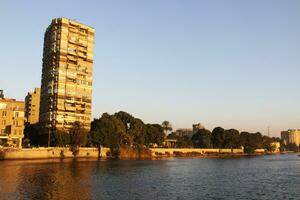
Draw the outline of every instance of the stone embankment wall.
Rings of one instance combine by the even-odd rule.
[[[168,148],[152,148],[148,149],[144,148],[140,149],[136,148],[121,148],[119,158],[122,159],[147,159],[164,157],[189,156],[195,156],[218,155],[240,155],[244,154],[243,149],[208,149]],[[99,155],[98,148],[79,148],[75,155],[69,148],[54,148],[38,148],[26,149],[8,148],[0,149],[0,159],[8,160],[11,159],[36,159],[69,158],[98,158]],[[110,154],[110,149],[101,147],[100,157],[104,159],[109,158]]]
[[[150,149],[144,148],[137,148],[123,147],[120,149],[120,153],[119,158],[122,159],[151,159],[152,157],[152,151]]]
[[[71,148],[42,148],[22,149],[8,148],[6,149],[0,149],[0,158],[7,160],[8,159],[40,159],[61,158],[75,158],[73,157],[82,158],[98,158],[98,148],[79,148],[77,152],[75,157],[74,153],[69,149]],[[107,156],[107,152],[110,150],[107,148],[101,148],[101,152],[100,156],[106,158]]]
[[[207,155],[212,155],[210,154],[219,155],[227,154],[234,155],[239,155],[244,154],[244,153],[243,149],[202,149],[184,148],[151,148],[152,156],[152,157],[171,156],[188,156]]]

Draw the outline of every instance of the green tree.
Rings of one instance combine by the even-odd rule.
[[[108,113],[104,113],[99,119],[94,119],[91,126],[91,143],[99,147],[101,145],[110,148],[112,156],[114,157],[118,157],[119,153],[120,147],[124,141],[126,137],[127,136],[122,136],[127,134],[126,132],[126,128],[121,120],[114,115],[109,115]]]
[[[79,122],[77,120],[73,125],[71,129],[69,130],[70,138],[70,142],[73,148],[77,148],[81,146],[85,146],[87,141],[87,132],[83,125]]]
[[[71,138],[69,133],[65,131],[61,130],[58,130],[52,135],[51,140],[51,146],[55,146],[64,147],[71,144]]]
[[[214,148],[223,148],[223,144],[225,139],[225,130],[221,127],[217,127],[213,129],[212,134],[212,143]]]
[[[154,140],[153,138],[153,142],[159,145],[162,145],[163,141],[164,143],[165,136],[163,127],[159,124],[151,124],[152,128],[153,126],[154,132],[152,133]]]
[[[194,147],[199,148],[211,148],[213,146],[212,143],[212,134],[209,130],[205,129],[200,129],[193,135],[191,139],[194,145]]]
[[[132,146],[141,147],[145,146],[149,147],[155,145],[153,144],[161,145],[164,139],[164,131],[162,126],[158,124],[144,124],[142,120],[134,117],[128,113],[121,111],[112,115],[105,113],[98,119],[94,119],[91,125],[91,131],[89,137],[91,145],[96,146],[102,146],[109,147],[113,153],[113,157],[117,157],[121,146]]]
[[[241,132],[240,135],[240,142],[241,146],[245,147],[248,141],[248,138],[250,133],[246,132]]]
[[[263,137],[261,133],[257,132],[257,133],[250,134],[249,141],[249,145],[255,147],[256,149],[260,149],[264,148],[263,141]]]
[[[188,136],[184,136],[182,137],[178,136],[175,132],[172,133],[167,136],[167,139],[176,139],[177,141],[175,147],[178,148],[191,148],[193,147],[193,143],[189,137]]]
[[[174,132],[170,133],[167,137],[167,139],[177,139],[180,137]]]
[[[123,135],[123,137],[124,141],[122,143],[126,144],[129,146],[133,144],[136,145],[143,145],[144,141],[143,132],[144,126],[144,122],[143,124],[142,120],[135,118],[131,115],[130,114],[123,111],[121,111],[117,113],[116,112],[115,116],[122,121],[124,125],[126,130],[126,134]]]
[[[184,137],[179,137],[177,140],[176,147],[179,148],[192,148],[193,146],[193,144],[191,140],[188,136],[182,136]]]
[[[164,140],[164,135],[165,137],[164,131],[161,125],[157,124],[148,124],[144,125],[143,135],[144,137],[144,144],[148,147],[153,146],[155,144],[160,145],[158,146],[162,145],[162,144]]]
[[[275,138],[271,138],[267,136],[264,136],[262,137],[263,141],[263,148],[267,150],[269,152],[273,152],[276,150],[276,146],[272,143],[276,142],[276,139]]]
[[[24,139],[28,139],[27,142],[28,143],[29,141],[30,145],[31,146],[39,146],[43,144],[43,139],[40,134],[40,133],[42,130],[42,129],[39,123],[33,124],[26,123],[25,125],[24,134]]]
[[[260,149],[264,148],[263,140],[263,136],[258,132],[259,133],[254,133],[242,132],[240,135],[240,143],[243,147],[244,145],[244,151],[247,153],[254,153],[255,149]]]
[[[222,146],[222,148],[240,148],[241,146],[240,135],[238,130],[234,129],[228,129],[230,130],[225,130],[224,133],[224,140]]]

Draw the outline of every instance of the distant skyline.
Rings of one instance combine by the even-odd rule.
[[[243,131],[266,133],[269,125],[271,136],[280,136],[280,131],[292,128],[300,128],[300,1],[294,0],[281,1],[277,0],[230,1],[202,1],[194,0],[182,1],[178,0],[170,1],[84,1],[48,1],[0,1],[0,18],[2,26],[0,37],[1,72],[0,85],[6,97],[24,100],[26,93],[41,85],[42,58],[44,33],[53,18],[60,17],[75,19],[96,29],[95,44],[93,95],[93,117],[100,117],[103,112],[113,113],[122,110],[130,113],[148,123],[160,123],[165,120],[171,121],[174,128],[191,128],[193,123],[201,122],[208,130],[220,125],[226,129],[233,128]]]

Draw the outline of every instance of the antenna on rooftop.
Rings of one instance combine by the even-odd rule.
[[[269,138],[270,136],[270,126],[267,126],[267,132]]]

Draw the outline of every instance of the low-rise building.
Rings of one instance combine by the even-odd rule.
[[[40,88],[35,88],[33,92],[28,92],[27,96],[25,98],[25,113],[26,121],[31,124],[34,124],[39,122],[39,118],[40,100]]]
[[[298,147],[300,144],[300,130],[294,129],[290,129],[287,131],[282,131],[281,134],[281,138],[287,146],[287,144],[292,144],[293,144],[293,143],[297,145]]]
[[[167,148],[175,148],[176,147],[177,139],[165,139],[163,143],[163,146]]]
[[[22,140],[24,136],[23,132],[24,130],[24,123],[25,119],[24,110],[24,102],[22,101],[18,101],[14,99],[0,98],[0,146],[6,146],[21,147],[22,144]]]

